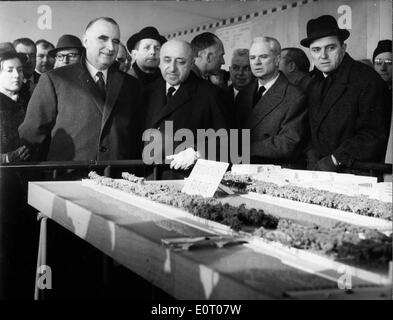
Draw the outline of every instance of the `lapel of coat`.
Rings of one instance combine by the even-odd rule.
[[[85,63],[84,61],[80,63],[80,70],[79,79],[81,82],[83,88],[87,91],[88,95],[92,100],[97,107],[100,112],[103,113],[104,105],[104,101],[101,94],[100,93],[98,88],[88,71],[84,64]]]
[[[250,115],[253,110],[253,98],[254,94],[257,89],[258,82],[256,80],[251,83],[245,88],[239,92],[235,100],[235,109],[237,128],[249,128]]]
[[[249,115],[247,123],[250,124],[249,128],[252,129],[280,104],[283,99],[287,85],[287,81],[281,73],[278,78],[271,88],[266,92],[252,110]]]
[[[153,98],[153,102],[158,102],[156,106],[161,106],[157,112],[153,118],[153,125],[154,125],[162,121],[175,111],[181,107],[191,99],[191,91],[193,87],[193,82],[189,79],[180,85],[180,86],[173,96],[171,100],[168,104],[165,104],[166,96],[165,98],[166,91],[166,87],[165,80],[159,90],[155,90],[155,95]],[[159,104],[160,100],[162,104]]]
[[[321,123],[331,109],[334,105],[341,97],[344,93],[346,89],[348,81],[349,74],[353,61],[346,53],[342,62],[341,67],[337,74],[335,74],[332,85],[329,89],[323,102],[319,110],[316,115],[316,124],[318,129]]]
[[[157,122],[159,122],[163,112],[162,109],[165,108],[166,100],[166,90],[165,81],[160,78],[152,84],[152,88],[150,92],[148,92],[149,96],[147,96],[148,102],[149,100],[148,106],[148,110],[146,128],[153,128]]]
[[[108,71],[107,87],[106,92],[106,98],[104,106],[103,115],[103,120],[102,125],[106,125],[105,124],[109,117],[113,109],[116,102],[122,86],[124,80],[124,76],[121,72],[117,72],[112,66]]]

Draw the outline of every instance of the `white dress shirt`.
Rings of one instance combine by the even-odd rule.
[[[99,77],[97,76],[97,72],[102,72],[105,85],[107,84],[107,79],[108,69],[103,70],[99,70],[95,68],[92,64],[89,63],[87,59],[85,60],[87,69],[91,76],[94,80],[96,82],[98,81]]]
[[[178,90],[180,86],[180,84],[176,85],[177,86],[170,85],[170,84],[166,82],[166,96],[168,93],[168,91],[170,87],[174,87],[175,89],[175,90],[172,95],[173,96]]]
[[[265,91],[261,94],[264,95],[265,95],[268,90],[272,87],[278,78],[280,74],[279,72],[277,75],[277,76],[272,79],[265,84],[263,85],[258,81],[258,91],[261,86],[264,86],[265,87]]]

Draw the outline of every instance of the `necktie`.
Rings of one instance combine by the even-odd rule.
[[[332,83],[332,76],[328,75],[330,76],[328,76],[323,80],[322,95],[322,99],[324,100],[330,87]]]
[[[103,73],[99,71],[99,72],[96,73],[96,75],[98,78],[97,82],[96,83],[100,91],[104,98],[105,98],[106,93],[105,90],[105,84],[103,76]]]
[[[253,107],[255,107],[255,106],[261,98],[263,93],[266,89],[264,86],[260,86],[257,92],[255,93],[253,103]]]
[[[172,86],[168,89],[167,96],[167,103],[169,103],[169,102],[172,98],[175,91],[176,91],[175,87],[172,87]]]

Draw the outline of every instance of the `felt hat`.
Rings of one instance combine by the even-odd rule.
[[[140,40],[145,39],[153,39],[158,41],[161,45],[167,41],[167,39],[161,35],[160,35],[158,31],[155,27],[149,26],[144,28],[137,33],[134,34],[128,39],[127,44],[127,48],[130,53],[134,48],[135,50],[135,46]]]
[[[374,61],[377,55],[378,55],[381,53],[388,52],[392,52],[392,40],[382,40],[380,41],[379,41],[376,49],[374,50],[372,62],[374,63]]]
[[[78,37],[69,34],[65,34],[60,37],[55,48],[49,51],[49,55],[53,57],[55,56],[57,52],[62,50],[76,48],[82,51],[84,48],[81,41]]]
[[[301,45],[305,47],[309,47],[312,42],[320,38],[331,36],[338,36],[339,39],[343,41],[347,39],[350,34],[348,30],[339,28],[336,20],[333,16],[329,15],[324,15],[314,19],[309,20],[307,24],[307,38],[302,39],[300,42]]]

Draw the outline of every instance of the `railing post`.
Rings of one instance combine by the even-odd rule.
[[[153,171],[153,180],[156,181],[157,179],[157,170],[158,170],[157,166],[154,166]]]
[[[39,288],[38,283],[40,275],[39,275],[41,267],[47,264],[46,260],[47,256],[47,219],[48,219],[44,214],[40,213],[38,213],[37,218],[40,224],[39,244],[37,260],[36,272],[35,285],[34,300],[44,299],[44,291]]]
[[[105,167],[104,172],[104,176],[107,177],[111,177],[111,166],[109,165]]]

